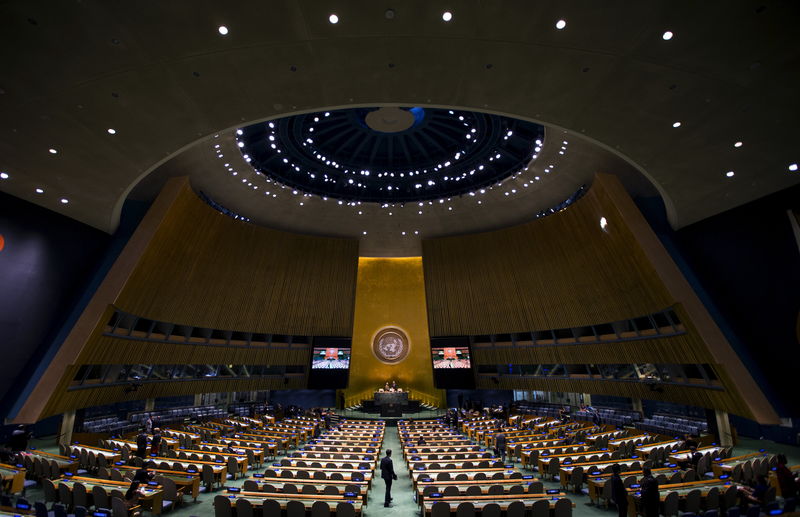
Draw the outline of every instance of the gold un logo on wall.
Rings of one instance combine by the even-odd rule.
[[[398,328],[394,327],[385,327],[377,332],[372,341],[372,349],[375,356],[384,363],[389,364],[397,364],[406,358],[410,350],[410,342],[405,332]]]

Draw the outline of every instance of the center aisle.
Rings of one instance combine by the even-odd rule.
[[[397,427],[387,427],[380,456],[384,458],[386,449],[391,449],[394,468],[398,478],[392,485],[392,495],[393,499],[391,508],[384,508],[385,484],[381,477],[380,469],[376,467],[375,476],[368,497],[368,503],[363,512],[364,517],[377,517],[385,515],[412,516],[419,514],[419,506],[415,503],[413,489],[407,463],[402,457],[400,440]]]

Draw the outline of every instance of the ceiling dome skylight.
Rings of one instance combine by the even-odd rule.
[[[237,141],[243,156],[260,173],[269,179],[304,193],[350,201],[389,203],[436,199],[455,196],[495,184],[525,168],[542,146],[544,128],[538,124],[501,116],[460,110],[385,107],[347,109],[299,115],[251,125],[237,131]]]

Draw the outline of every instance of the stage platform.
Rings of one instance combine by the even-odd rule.
[[[379,414],[361,411],[362,410],[336,410],[336,414],[344,418],[351,419],[378,420],[385,421],[388,426],[396,426],[396,422],[400,420],[425,419],[439,418],[444,416],[445,410],[441,409],[435,410],[428,410],[422,409],[413,413],[406,413],[401,416],[395,417],[381,417]]]

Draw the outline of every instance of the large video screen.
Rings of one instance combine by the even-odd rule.
[[[434,369],[471,369],[470,351],[468,346],[454,346],[452,347],[431,347],[433,366]]]
[[[311,369],[328,370],[332,369],[339,370],[344,370],[349,369],[351,350],[350,348],[336,348],[332,347],[322,348],[314,347]]]

